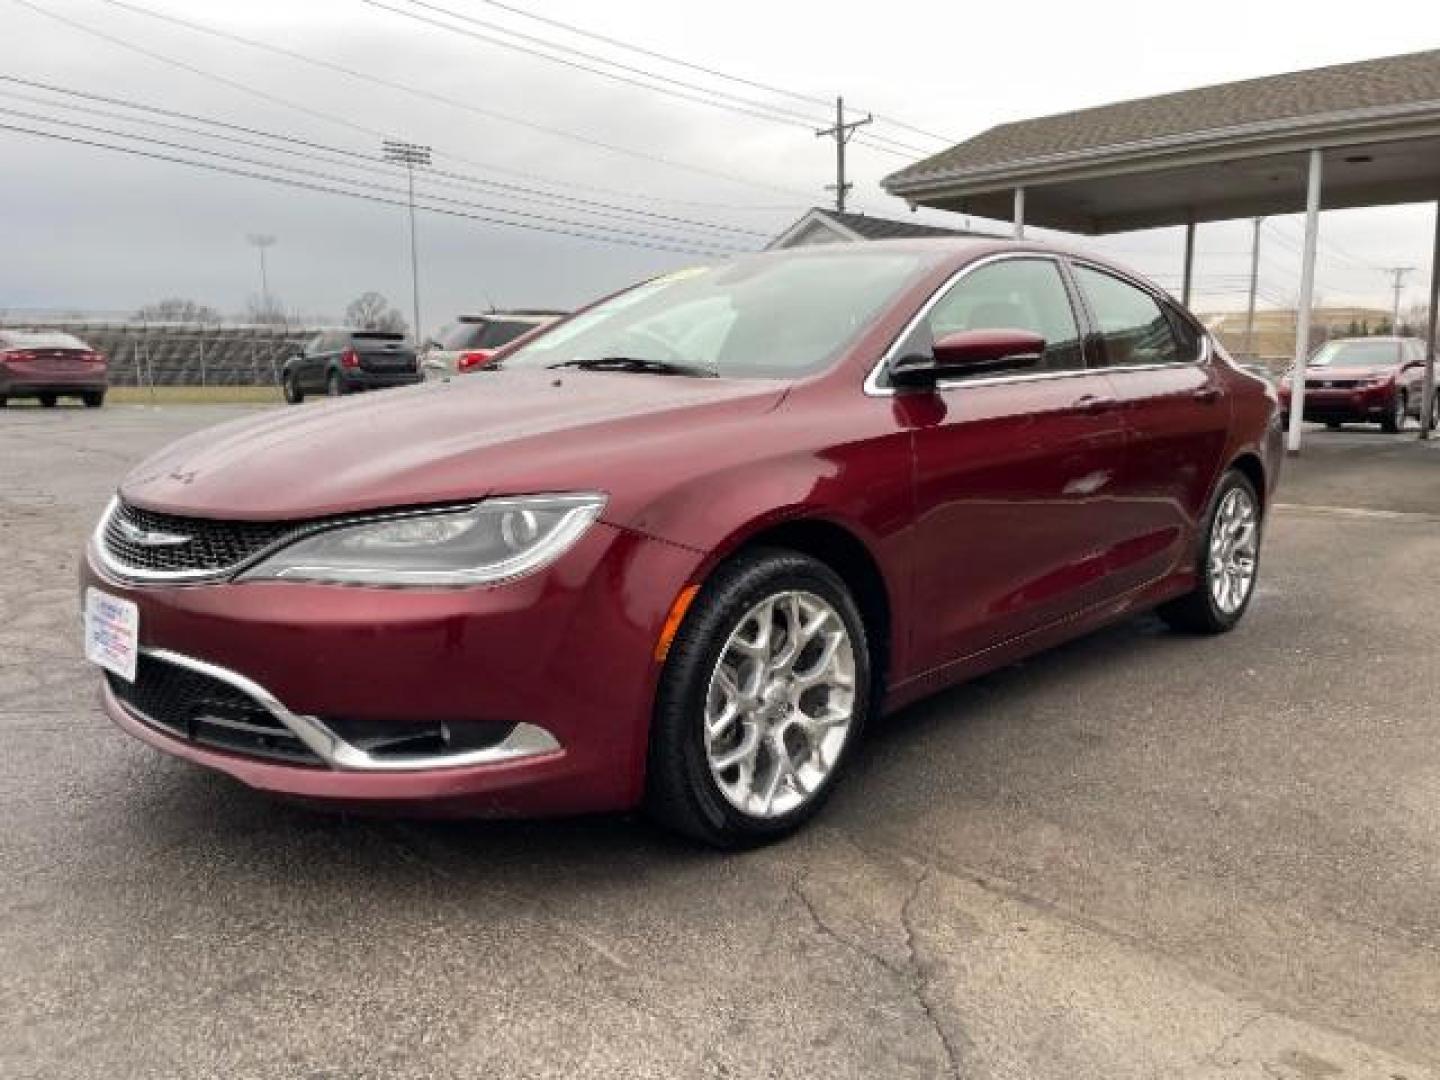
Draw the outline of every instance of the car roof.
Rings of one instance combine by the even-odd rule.
[[[458,322],[464,324],[473,324],[491,321],[512,321],[541,322],[564,317],[568,312],[556,310],[526,309],[509,311],[494,311],[478,315],[463,315],[458,318]]]
[[[47,331],[28,331],[2,329],[0,333],[0,340],[14,346],[33,349],[46,348],[89,349],[88,345],[75,336],[67,333]]]

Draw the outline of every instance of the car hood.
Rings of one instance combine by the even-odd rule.
[[[1359,379],[1384,378],[1393,375],[1396,370],[1396,366],[1368,367],[1307,367],[1306,372],[1307,379],[1319,380],[1340,379],[1350,380]]]
[[[772,381],[709,379],[604,372],[497,372],[267,413],[196,432],[147,459],[123,481],[119,493],[127,502],[162,513],[232,519],[295,519],[374,509],[474,500],[485,495],[559,491],[602,491],[611,495],[611,510],[623,514],[636,500],[630,489],[651,481],[667,465],[684,471],[687,434],[703,429],[707,440],[726,437],[783,400],[787,384]]]

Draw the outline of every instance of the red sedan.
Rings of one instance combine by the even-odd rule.
[[[108,364],[105,356],[71,335],[62,333],[0,330],[0,407],[5,406],[11,398],[37,398],[43,407],[53,408],[61,397],[75,397],[81,399],[86,407],[97,408],[102,407],[108,388]]]
[[[1306,364],[1304,405],[1304,420],[1324,422],[1331,430],[1340,428],[1343,423],[1378,423],[1385,432],[1403,432],[1411,418],[1421,419],[1424,399],[1425,345],[1420,339],[1397,337],[1334,339],[1319,347]],[[1282,414],[1287,424],[1292,392],[1293,369],[1286,372],[1279,385]],[[1440,420],[1440,394],[1432,404],[1432,413]]]
[[[88,654],[105,668],[104,705],[118,725],[154,746],[280,794],[345,806],[454,814],[547,814],[645,807],[664,824],[718,845],[755,843],[793,831],[822,805],[869,721],[936,690],[1133,613],[1156,607],[1176,627],[1213,634],[1235,626],[1253,596],[1263,518],[1280,462],[1277,398],[1265,382],[1239,370],[1197,322],[1154,286],[1102,261],[1040,245],[962,240],[878,243],[757,255],[659,277],[610,298],[503,352],[483,376],[237,422],[187,438],[134,469],[97,527],[83,570]]]

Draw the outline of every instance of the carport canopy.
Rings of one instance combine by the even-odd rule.
[[[1183,299],[1188,303],[1192,278],[1195,225],[1200,222],[1306,212],[1289,449],[1299,451],[1319,210],[1440,200],[1440,49],[1201,88],[1001,125],[886,177],[885,190],[914,204],[1012,221],[1018,237],[1028,224],[1092,235],[1164,226],[1186,225]],[[1437,289],[1440,285],[1440,205],[1437,201],[1422,436],[1427,437],[1435,387]]]

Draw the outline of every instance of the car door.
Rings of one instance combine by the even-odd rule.
[[[1106,373],[1086,368],[1079,310],[1057,259],[1039,254],[994,258],[965,271],[928,308],[891,356],[927,350],[937,336],[961,330],[1020,329],[1040,334],[1048,344],[1035,367],[1010,374],[946,379],[926,401],[911,402],[909,412],[917,418],[914,430],[916,520],[913,547],[914,636],[911,643],[918,671],[931,670],[1043,626],[1108,597],[1103,568],[1115,536],[1107,506],[1123,450],[1123,430]]]
[[[1407,412],[1418,419],[1422,415],[1424,391],[1424,345],[1417,341],[1406,341],[1405,345],[1402,370],[1398,381],[1405,391],[1407,404]]]
[[[348,334],[327,331],[318,338],[314,350],[305,360],[305,378],[307,376],[308,388],[318,394],[325,389],[325,384],[330,376],[330,361],[348,339]]]
[[[1229,440],[1231,403],[1203,330],[1158,291],[1107,269],[1077,261],[1072,264],[1074,276],[1093,323],[1127,431],[1124,465],[1115,487],[1117,520],[1125,527],[1125,541],[1115,549],[1112,572],[1118,585],[1130,589],[1165,575],[1190,556],[1195,528],[1205,511]]]

